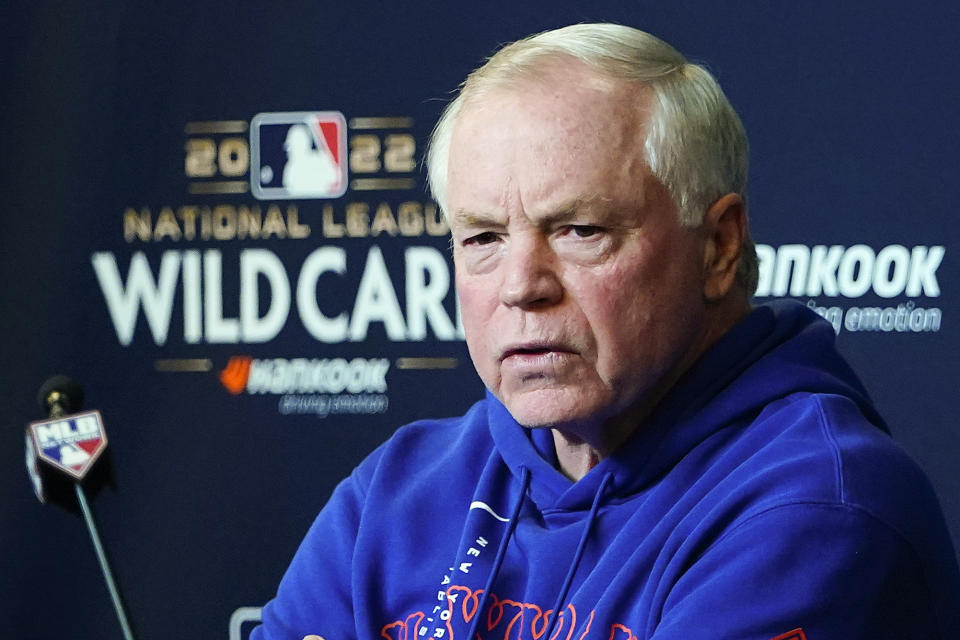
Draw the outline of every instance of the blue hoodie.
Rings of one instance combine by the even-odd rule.
[[[833,328],[799,303],[760,306],[718,342],[688,372],[629,441],[575,483],[558,471],[550,431],[524,429],[490,394],[459,418],[416,422],[401,429],[342,482],[309,531],[252,638],[256,640],[299,640],[312,633],[330,640],[598,640],[943,639],[960,637],[960,573],[939,505],[923,473],[892,441],[860,382],[835,349]]]

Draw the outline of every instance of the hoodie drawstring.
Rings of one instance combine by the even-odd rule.
[[[489,594],[502,566],[506,551],[517,525],[521,508],[530,483],[530,471],[521,465],[521,489],[508,522],[507,529],[499,544],[491,570],[476,608],[474,618],[471,623],[465,640],[473,640],[476,636],[476,631]],[[553,614],[550,620],[543,639],[550,640],[560,614],[560,609],[568,594],[598,513],[601,501],[606,488],[613,478],[613,473],[607,473],[603,478],[596,493],[572,561],[553,608]]]
[[[474,638],[479,621],[493,584],[501,568],[509,542],[512,537],[516,527],[523,502],[530,483],[530,472],[525,466],[521,466],[521,483],[520,492],[513,507],[506,531],[501,539],[491,570],[476,609],[474,617],[466,636],[466,640]]]
[[[560,609],[567,596],[574,577],[582,558],[585,547],[598,513],[600,503],[607,485],[613,478],[613,473],[607,473],[603,478],[595,495],[588,518],[567,574],[553,609],[553,613],[544,636],[544,640],[551,640],[551,635],[560,615]]]

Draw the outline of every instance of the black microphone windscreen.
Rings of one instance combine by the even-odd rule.
[[[55,375],[44,382],[38,393],[37,401],[45,413],[50,410],[49,397],[55,392],[59,392],[61,396],[60,403],[66,413],[78,412],[82,407],[84,398],[82,387],[73,379],[64,375]]]

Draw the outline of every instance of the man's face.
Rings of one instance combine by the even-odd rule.
[[[681,227],[668,191],[650,174],[643,157],[644,115],[650,102],[647,90],[597,78],[573,63],[557,69],[553,79],[534,80],[518,89],[499,88],[466,105],[454,129],[449,159],[447,212],[451,222],[457,283],[469,351],[482,380],[522,425],[568,427],[575,433],[605,425],[658,398],[699,352],[703,337],[703,239],[698,231]]]

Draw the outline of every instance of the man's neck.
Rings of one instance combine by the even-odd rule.
[[[709,347],[749,313],[750,307],[744,296],[732,296],[728,300],[712,309],[713,317],[706,324],[703,333],[690,350],[650,389],[645,393],[643,399],[623,414],[607,421],[600,426],[582,424],[552,429],[559,470],[575,482],[579,480],[611,453],[630,438],[643,424],[663,398]]]
[[[559,469],[566,476],[575,482],[584,476],[599,463],[603,455],[587,442],[571,437],[556,429],[552,430]]]

